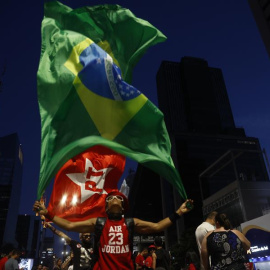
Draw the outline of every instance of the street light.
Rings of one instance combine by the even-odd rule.
[[[65,259],[66,255],[68,252],[66,250],[67,244],[64,238],[62,238],[62,241],[64,241],[64,245],[62,255],[63,253],[63,262]]]

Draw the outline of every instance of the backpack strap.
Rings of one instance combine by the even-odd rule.
[[[135,224],[134,223],[134,219],[132,218],[125,218],[125,222],[128,229],[128,233],[129,243],[131,254],[133,254],[133,242],[134,228]]]
[[[94,240],[93,257],[93,265],[95,264],[98,259],[99,254],[100,238],[101,235],[107,219],[106,217],[98,217],[96,221],[94,233],[95,235]]]

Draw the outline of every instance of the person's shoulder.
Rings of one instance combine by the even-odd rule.
[[[196,234],[202,231],[203,229],[204,231],[203,223],[202,223],[196,228],[195,233]]]
[[[206,232],[210,230],[213,230],[214,228],[214,226],[207,222],[204,222],[200,224],[196,229],[195,233],[197,234],[202,232]]]
[[[80,242],[76,240],[72,239],[69,244],[69,245],[72,249],[81,248],[82,246]]]
[[[244,235],[239,231],[234,229],[229,231],[237,235],[238,237]]]
[[[162,248],[160,249],[156,249],[156,251],[155,252],[158,258],[162,256],[164,252],[163,250],[165,249]]]
[[[208,222],[205,221],[201,223],[197,228],[198,229],[203,229],[207,228],[212,227],[214,228],[215,227]]]
[[[166,249],[160,248],[162,249],[157,249],[155,252],[157,256],[158,260],[159,259],[163,258],[163,256],[170,256],[169,250],[168,252]]]
[[[0,265],[5,263],[8,259],[8,257],[6,256],[0,259]]]
[[[70,241],[70,246],[71,244],[75,244],[80,243],[76,240],[72,239]]]
[[[201,223],[201,224],[197,226],[196,230],[200,229],[203,225],[204,223],[205,222]]]
[[[204,228],[211,230],[213,230],[215,227],[211,224],[208,222],[204,222]]]
[[[205,236],[206,237],[207,237],[211,234],[214,233],[214,230],[211,230],[207,232]]]
[[[213,231],[215,230],[210,230],[212,231],[209,231],[205,234],[204,239],[207,239],[209,236],[210,235],[215,232]]]

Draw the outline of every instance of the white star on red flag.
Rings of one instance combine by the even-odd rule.
[[[66,174],[74,183],[80,186],[81,190],[81,199],[80,203],[82,203],[88,199],[93,195],[97,193],[98,194],[107,194],[107,192],[103,189],[105,181],[106,176],[112,168],[105,168],[100,170],[96,170],[91,161],[92,160],[90,160],[86,158],[85,167],[85,171],[81,173],[76,173]]]

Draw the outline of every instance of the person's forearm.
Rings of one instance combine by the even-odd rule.
[[[69,222],[69,221],[56,216],[55,216],[54,212],[48,209],[46,209],[43,205],[43,207],[37,202],[36,201],[37,206],[36,204],[35,208],[39,206],[40,205],[39,209],[38,207],[39,213],[40,215],[44,215],[44,216],[47,220],[51,221],[60,227],[66,230],[71,230],[71,226],[72,222]]]
[[[64,270],[68,269],[69,264],[71,261],[71,256],[69,256],[62,265],[61,268]]]
[[[47,226],[53,233],[62,238],[64,238],[67,244],[70,244],[71,238],[61,231],[58,230],[50,224],[48,223],[47,222]]]
[[[152,264],[152,268],[155,269],[156,269],[156,258],[153,258]]]
[[[182,215],[182,213],[179,214],[175,212],[171,216],[166,218],[162,220],[157,223],[156,230],[155,232],[159,232],[163,231],[177,221]]]
[[[242,241],[243,246],[245,250],[245,251],[249,250],[251,245],[249,241],[248,240],[243,242]]]
[[[72,222],[69,221],[65,219],[61,218],[57,216],[54,216],[52,220],[52,222],[59,226],[61,228],[65,230],[70,231],[72,230]]]
[[[33,210],[41,216],[44,215],[47,220],[52,221],[57,225],[62,228],[68,231],[75,231],[80,233],[89,232],[93,232],[95,227],[96,218],[93,218],[89,220],[85,221],[71,222],[54,215],[54,212],[49,210],[43,205],[38,201],[35,201],[34,205],[33,206]]]
[[[156,223],[150,222],[145,221],[134,218],[135,224],[135,232],[145,234],[153,233],[157,233],[163,231],[177,221],[182,215],[178,215],[177,213],[173,213],[171,216],[164,219]]]
[[[202,262],[205,270],[208,270],[209,268],[209,258],[208,253],[206,253],[202,251],[201,256],[202,254]]]
[[[51,221],[60,227],[66,230],[70,230],[70,228],[71,222],[70,222],[67,220],[61,218],[54,215],[53,211],[49,211],[49,210],[45,208],[41,210],[43,211],[41,212],[45,212],[40,214],[44,215],[47,220]]]

